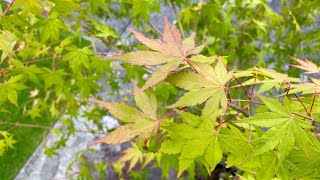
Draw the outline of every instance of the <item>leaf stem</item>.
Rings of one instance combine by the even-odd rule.
[[[192,69],[197,75],[198,73],[197,69],[193,66],[192,62],[187,58],[184,58],[184,59]]]
[[[314,104],[317,94],[317,92],[315,88],[314,89],[314,95],[310,109],[309,114],[311,117],[312,111]]]
[[[251,90],[250,99],[252,98],[255,87],[257,78],[257,74],[255,71],[255,76],[254,83]]]
[[[305,111],[308,115],[309,117],[310,115],[307,109],[303,103],[298,96],[294,93],[293,93],[295,97],[296,97],[303,107]]]
[[[290,90],[291,90],[291,86],[290,82],[286,83],[285,83],[287,87],[287,90],[286,95],[287,97]],[[288,84],[288,85],[287,86],[287,84]]]
[[[232,99],[233,102],[246,102],[250,103],[263,105],[264,103],[259,102],[250,100],[236,99]],[[229,99],[228,98],[228,100],[229,100]]]
[[[242,108],[235,114],[226,120],[224,120],[218,124],[215,128],[219,127],[220,126],[230,120],[235,117],[245,109],[246,109],[249,104],[246,105]]]
[[[33,59],[29,61],[23,63],[24,65],[28,65],[33,63],[42,61],[47,60],[56,59],[60,59],[64,56],[60,55],[62,56],[52,57],[44,57],[46,58]]]
[[[171,112],[157,120],[158,124],[159,124],[164,120],[167,118],[176,114],[176,111],[173,111]],[[189,107],[182,107],[184,108],[179,108],[179,110],[183,110]]]
[[[316,123],[320,124],[320,121],[313,119],[315,118],[305,116],[294,112],[292,112],[292,114],[302,117],[311,121],[312,122],[318,122]]]
[[[245,92],[247,97],[250,99],[251,99],[251,98],[247,91],[239,80],[238,78],[233,75],[232,76],[242,88]],[[230,72],[230,71],[226,65],[224,65],[227,71]]]
[[[10,9],[13,5],[15,1],[16,0],[12,0],[12,2],[7,5],[7,7],[2,14],[2,16],[5,16],[6,14]]]

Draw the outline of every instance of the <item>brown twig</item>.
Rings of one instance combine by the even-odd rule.
[[[309,117],[310,115],[307,109],[303,103],[298,96],[294,93],[293,94],[298,100],[301,104],[305,110],[305,111],[308,115]]]
[[[27,124],[15,122],[16,123],[10,122],[0,121],[0,125],[12,125],[16,127],[23,127],[38,128],[46,129],[50,129],[53,127],[40,125],[34,124]]]
[[[193,66],[192,62],[187,58],[184,58],[184,59],[192,69],[197,75],[198,73],[197,69]]]
[[[232,99],[228,88],[226,88],[227,96],[228,96],[228,100],[231,104],[233,101],[233,99]]]
[[[309,114],[311,117],[312,111],[314,104],[317,94],[317,92],[315,88],[314,91],[314,95],[310,109]]]
[[[320,124],[320,121],[313,119],[315,118],[305,116],[294,112],[291,113],[295,115],[296,115],[309,120],[312,122],[318,122],[316,123]]]
[[[257,78],[257,73],[256,73],[253,86],[252,87],[251,93],[250,96],[250,100],[252,98],[255,87]]]
[[[173,111],[169,113],[161,118],[157,120],[158,124],[159,124],[164,120],[167,118],[176,114],[176,111]],[[183,110],[189,107],[182,107],[184,108],[179,108],[179,110]]]
[[[235,117],[245,109],[246,109],[249,104],[246,105],[242,108],[235,114],[226,120],[225,120],[221,122],[216,126],[215,127],[215,128],[219,127],[223,124]]]
[[[7,7],[2,14],[2,16],[5,16],[6,14],[10,9],[13,5],[15,1],[16,0],[12,0],[12,2],[7,5]]]
[[[240,110],[242,109],[238,107],[231,104],[230,107],[231,108],[237,111],[240,111],[240,113],[241,113],[246,117],[250,116],[244,111],[242,111]]]
[[[231,100],[234,102],[246,102],[254,104],[258,104],[263,105],[264,103],[250,100],[234,99]],[[229,100],[229,99],[228,98],[228,100]]]
[[[287,87],[287,90],[286,95],[287,97],[289,92],[291,89],[291,85],[289,81],[287,86],[287,83],[285,83]]]
[[[56,57],[48,57],[36,59],[33,59],[27,62],[22,63],[25,65],[28,65],[33,63],[47,60],[56,59],[60,59],[64,57],[62,56],[58,56]]]
[[[232,76],[242,88],[245,92],[247,97],[250,99],[251,99],[250,96],[247,91],[239,80],[238,78],[233,75]],[[224,65],[227,71],[230,72],[230,71],[226,65]]]

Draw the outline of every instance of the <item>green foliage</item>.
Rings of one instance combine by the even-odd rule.
[[[255,68],[242,71],[230,70],[219,56],[207,57],[194,53],[189,54],[184,52],[180,33],[165,19],[165,26],[162,40],[153,40],[147,39],[139,33],[132,31],[138,39],[152,49],[159,51],[165,55],[170,55],[180,59],[174,69],[170,69],[159,78],[158,74],[166,65],[159,67],[140,90],[134,83],[134,93],[136,104],[141,111],[121,103],[115,103],[96,101],[98,103],[104,105],[113,116],[124,123],[104,138],[93,143],[119,144],[130,140],[137,136],[136,145],[143,144],[143,149],[139,150],[137,146],[128,150],[122,160],[130,162],[129,171],[133,168],[135,164],[142,161],[142,152],[148,153],[146,162],[150,162],[153,158],[167,154],[171,155],[178,160],[177,177],[181,176],[183,172],[199,166],[206,167],[209,176],[226,155],[225,163],[228,167],[235,166],[243,171],[243,177],[262,179],[290,179],[310,177],[319,177],[318,157],[306,164],[308,171],[297,173],[301,170],[299,165],[311,157],[311,153],[320,151],[319,135],[315,129],[320,121],[316,120],[318,111],[312,107],[317,107],[317,88],[314,83],[306,83],[302,85],[314,90],[314,94],[312,91],[306,92],[306,97],[311,96],[311,105],[307,109],[304,103],[294,92],[306,91],[295,87],[296,79],[269,69]],[[156,98],[149,86],[151,80],[155,81],[152,85],[164,80],[177,87],[188,91],[172,105],[166,107],[174,110],[163,117],[157,118],[157,105]],[[153,56],[145,62],[143,58],[153,51],[140,52],[130,52],[114,58],[133,65],[155,65],[163,63],[162,55]],[[295,66],[311,73],[319,73],[318,68],[315,64],[294,58],[302,66]],[[270,91],[274,86],[283,92],[282,101],[262,95],[264,91]],[[166,46],[176,46],[171,48],[169,53],[161,43],[166,43],[165,36],[169,28],[170,31],[172,43]],[[243,90],[246,98],[240,99],[233,98],[237,94],[232,94],[232,89],[238,89]],[[201,116],[185,111],[187,108],[192,109],[199,105],[202,110]],[[291,105],[297,100],[303,108],[298,111]],[[181,118],[166,122],[167,118],[177,113]],[[267,107],[261,112],[255,110],[255,104]],[[153,148],[152,141],[156,141],[159,148]],[[202,61],[193,61],[193,57],[201,57]],[[243,85],[251,85],[251,92]],[[249,79],[242,83],[239,79]],[[137,53],[141,53],[145,55],[137,56]],[[255,91],[256,86],[261,88]],[[261,99],[259,103],[256,99]],[[205,107],[201,106],[205,102]]]
[[[179,176],[185,176],[185,170],[191,179],[198,172],[212,173],[218,163],[225,163],[227,167],[235,166],[240,169],[242,179],[299,179],[319,177],[319,145],[317,130],[320,108],[317,92],[320,92],[318,76],[312,76],[307,83],[301,83],[297,77],[300,71],[291,67],[305,70],[304,74],[319,74],[319,67],[310,61],[293,58],[297,64],[286,68],[291,56],[307,58],[319,58],[319,28],[316,24],[320,11],[317,1],[272,1],[278,5],[272,8],[266,1],[253,1],[243,0],[227,1],[223,0],[191,2],[186,0],[170,1],[144,0],[66,0],[52,0],[46,1],[17,0],[8,6],[5,1],[0,2],[0,47],[0,68],[1,72],[0,91],[0,149],[1,163],[0,174],[4,174],[4,178],[11,179],[32,152],[50,125],[63,114],[70,117],[63,120],[66,137],[58,130],[52,130],[61,137],[52,147],[46,147],[46,154],[55,155],[58,149],[65,146],[69,136],[76,132],[71,118],[78,116],[81,107],[90,106],[83,116],[97,124],[99,131],[93,129],[92,133],[104,133],[100,118],[103,114],[103,110],[88,103],[91,97],[100,98],[98,92],[104,88],[100,80],[104,79],[105,84],[110,88],[109,95],[122,93],[119,84],[129,82],[133,78],[133,93],[137,108],[123,103],[96,101],[106,107],[109,113],[121,122],[121,126],[96,143],[116,144],[136,140],[121,159],[113,165],[119,176],[127,176],[122,170],[125,162],[129,161],[130,178],[144,178],[147,172],[137,173],[133,171],[140,164],[144,167],[152,161],[155,167],[162,167],[164,178],[169,178],[168,173],[172,165]],[[145,46],[126,46],[122,39],[122,33],[102,23],[111,19],[120,19],[124,17],[132,18],[135,29],[143,30],[144,34],[131,29],[135,38]],[[161,4],[172,6],[172,12],[177,12],[177,23],[181,32],[165,17],[163,34],[150,22],[150,12],[161,12]],[[91,173],[93,168],[100,173],[100,178],[104,177],[103,171],[108,167],[100,162],[93,167],[80,155],[77,159],[81,165],[79,178],[94,179]],[[97,41],[117,52],[116,56],[108,52],[97,52]],[[120,66],[109,61],[118,60],[124,62]],[[153,39],[156,33],[161,35],[161,39]],[[42,124],[45,128],[33,130],[28,128],[42,128],[37,124]],[[28,140],[24,133],[32,135]],[[13,159],[17,160],[13,163],[7,163]],[[167,118],[176,114],[175,118]],[[125,70],[126,74],[118,73]]]
[[[13,148],[13,144],[14,145],[16,141],[13,139],[12,135],[7,132],[3,131],[0,131],[1,138],[0,141],[0,155],[2,156],[7,149],[9,148]]]

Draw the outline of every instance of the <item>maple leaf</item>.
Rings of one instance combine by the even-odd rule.
[[[297,136],[297,143],[295,143],[299,146],[293,150],[287,159],[287,164],[289,164],[290,170],[290,174],[294,177],[300,177],[308,175],[308,177],[313,177],[313,179],[315,179],[320,176],[319,175],[319,168],[320,156],[319,158],[320,149],[319,140],[316,138],[309,132],[303,131],[305,130],[301,130],[298,132],[300,136]]]
[[[184,171],[190,167],[196,158],[203,158],[207,167],[208,172],[211,172],[220,161],[221,161],[223,152],[220,146],[220,137],[218,133],[214,128],[214,124],[209,120],[205,118],[202,118],[187,112],[176,110],[182,118],[185,123],[179,124],[173,124],[169,126],[164,128],[168,130],[169,134],[173,137],[165,143],[168,144],[176,144],[175,148],[167,145],[161,148],[160,152],[172,152],[175,154],[180,153],[179,162],[179,169],[178,176],[182,174]]]
[[[226,87],[225,86],[228,81],[232,78],[233,71],[227,72],[222,60],[219,60],[214,69],[210,64],[198,63],[194,62],[194,66],[199,70],[198,73],[182,71],[178,73],[172,75],[167,78],[168,82],[178,87],[183,89],[188,90],[177,102],[167,107],[170,108],[183,107],[187,107],[196,105],[207,101],[206,105],[202,112],[204,116],[210,117],[220,106],[225,110],[227,106],[227,99],[225,91]]]
[[[275,71],[271,69],[259,68],[255,67],[244,71],[238,71],[234,73],[234,76],[238,78],[243,77],[253,77],[248,80],[240,84],[243,86],[247,86],[255,84],[261,84],[260,88],[255,95],[257,95],[261,93],[269,90],[275,87],[279,87],[279,84],[284,84],[288,82],[298,82],[301,80],[297,78],[290,77],[286,74],[283,74]],[[240,85],[237,85],[232,87],[232,88],[236,87],[240,87]],[[263,78],[260,77],[262,76]]]
[[[291,57],[292,59],[296,61],[299,65],[291,65],[291,66],[307,71],[305,72],[303,73],[305,74],[319,74],[320,72],[320,67],[319,67],[315,64],[306,59],[304,60],[299,59],[294,57]]]
[[[170,23],[166,17],[164,17],[165,24],[162,36],[162,39],[150,39],[146,37],[142,34],[134,30],[130,29],[130,31],[135,35],[136,39],[152,50],[146,50],[127,53],[122,55],[105,58],[105,60],[119,60],[132,65],[145,66],[151,66],[165,64],[154,72],[146,83],[139,91],[135,92],[137,94],[145,90],[150,87],[155,85],[164,80],[169,74],[172,71],[179,67],[180,64],[186,62],[192,67],[191,61],[195,60],[196,63],[199,59],[203,61],[208,60],[204,57],[202,58],[186,58],[191,55],[195,55],[201,52],[204,47],[205,47],[206,43],[196,47],[194,39],[195,34],[193,33],[186,39],[182,40],[180,32]]]
[[[151,90],[146,92],[135,95],[135,100],[137,105],[140,110],[133,107],[129,106],[124,103],[111,102],[107,102],[96,100],[94,102],[104,106],[108,110],[110,114],[121,122],[126,123],[125,125],[120,125],[117,129],[106,136],[90,144],[93,145],[99,143],[103,143],[110,144],[114,145],[123,143],[129,141],[133,138],[137,136],[143,139],[148,139],[150,134],[157,131],[159,127],[159,124],[157,120],[157,101],[155,96]],[[134,92],[139,91],[138,87],[133,81],[134,88]]]
[[[318,84],[313,80],[313,83],[308,82],[300,84],[291,84],[290,87],[290,92],[289,90],[288,94],[298,93],[296,92],[301,92],[302,95],[307,94],[311,94],[312,92],[312,95],[315,91],[319,92],[320,90],[320,85]],[[286,93],[281,94],[283,95]]]
[[[257,167],[260,165],[260,161],[259,157],[252,157],[252,153],[253,147],[252,143],[249,142],[247,136],[246,138],[244,133],[243,133],[237,128],[229,124],[228,123],[228,128],[222,128],[220,132],[221,146],[223,150],[224,148],[224,152],[228,152],[227,163],[227,167],[236,166],[241,168],[239,169],[247,169],[249,170]]]
[[[139,163],[143,163],[142,168],[146,166],[148,164],[155,158],[155,154],[151,153],[143,154],[139,149],[137,145],[133,143],[131,143],[131,146],[133,146],[129,148],[124,151],[124,155],[116,162],[130,162],[129,165],[128,172],[132,170],[138,162]]]
[[[243,122],[262,127],[271,128],[260,138],[253,143],[257,144],[257,148],[253,155],[256,156],[261,155],[276,148],[277,148],[279,154],[278,157],[279,159],[278,164],[282,163],[285,159],[290,153],[293,149],[295,143],[295,139],[299,138],[300,134],[299,131],[303,131],[302,127],[303,128],[309,129],[313,128],[313,126],[293,114],[292,115],[291,102],[287,97],[284,96],[283,105],[279,102],[277,100],[260,96],[260,98],[263,102],[268,108],[272,112],[261,113],[242,120],[237,120],[237,123],[243,123]]]

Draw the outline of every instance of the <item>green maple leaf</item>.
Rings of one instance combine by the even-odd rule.
[[[243,86],[247,86],[255,84],[261,84],[261,86],[257,93],[254,94],[259,94],[263,92],[265,92],[275,87],[279,87],[281,86],[278,84],[283,84],[289,82],[298,82],[301,80],[298,78],[294,78],[290,77],[286,74],[283,74],[275,71],[271,69],[267,69],[254,67],[250,69],[242,71],[238,71],[234,73],[234,76],[238,78],[243,77],[254,77],[242,83]],[[238,87],[241,85],[237,85],[233,87]]]
[[[159,123],[157,120],[157,101],[155,96],[151,90],[144,92],[135,95],[136,106],[137,105],[139,109],[129,106],[124,103],[110,102],[104,102],[99,100],[95,100],[95,102],[104,106],[108,110],[110,114],[121,122],[126,123],[125,125],[121,125],[114,131],[109,134],[103,138],[92,143],[93,144],[102,143],[113,144],[111,145],[120,144],[126,142],[137,136],[143,139],[147,139],[152,132],[156,132],[159,128]],[[139,91],[139,89],[134,82],[134,92]]]
[[[207,101],[206,105],[202,112],[204,116],[211,117],[216,111],[220,106],[225,110],[227,106],[227,99],[225,91],[226,87],[226,83],[232,78],[232,71],[228,72],[227,71],[222,61],[223,60],[219,60],[214,69],[211,65],[202,63],[193,63],[198,70],[198,74],[193,72],[189,72],[183,71],[172,75],[167,78],[167,81],[176,86],[184,89],[188,90],[177,102],[170,106],[170,108],[181,107],[187,107],[196,105]]]
[[[257,150],[254,151],[253,155],[256,156],[261,155],[274,149],[277,148],[278,153],[278,165],[281,164],[290,153],[293,149],[296,139],[301,139],[301,131],[305,131],[302,129],[310,129],[314,127],[308,123],[292,113],[290,100],[286,97],[284,98],[283,105],[276,100],[260,96],[260,98],[268,108],[272,112],[261,113],[242,120],[237,120],[237,122],[241,123],[245,122],[257,126],[270,128],[262,137],[253,142],[253,143],[257,145]]]
[[[221,161],[223,152],[220,145],[221,139],[219,133],[215,130],[214,125],[210,120],[202,118],[186,112],[181,111],[177,111],[182,117],[185,123],[179,124],[174,124],[170,126],[164,128],[168,130],[172,137],[171,139],[166,141],[165,146],[162,146],[160,150],[162,152],[168,152],[174,154],[180,153],[179,162],[179,170],[178,175],[181,175],[181,173],[189,168],[197,158],[203,158],[208,172],[211,172],[220,161]],[[175,144],[176,148],[171,147]]]
[[[0,104],[6,100],[7,99],[13,104],[18,107],[18,95],[17,91],[19,91],[23,90],[27,88],[27,86],[23,84],[24,80],[25,77],[22,75],[17,75],[19,76],[15,76],[7,81],[6,83],[0,83],[0,94],[2,94],[2,96],[0,98]]]
[[[260,165],[260,161],[259,157],[252,157],[252,151],[254,146],[248,141],[248,137],[245,137],[244,133],[243,133],[237,128],[229,124],[228,123],[228,128],[222,128],[221,131],[221,146],[224,151],[229,153],[227,159],[227,167],[236,166],[243,170],[247,170],[249,171],[259,166]]]
[[[142,168],[146,166],[148,164],[155,158],[155,154],[151,153],[143,154],[139,149],[137,145],[133,143],[131,143],[132,147],[129,148],[124,151],[124,155],[116,162],[125,162],[129,161],[130,162],[129,165],[128,172],[131,171],[138,162],[143,163],[142,166]]]
[[[299,177],[308,176],[312,179],[316,179],[320,174],[320,156],[319,158],[320,148],[319,141],[312,135],[309,132],[305,140],[307,147],[307,153],[304,149],[300,148],[297,148],[291,152],[286,162],[287,168],[291,170],[291,175],[295,177]]]
[[[202,61],[209,61],[205,58],[195,58],[188,59],[187,57],[191,55],[196,55],[202,51],[206,44],[203,44],[199,46],[195,46],[194,38],[194,34],[184,40],[182,40],[180,32],[170,23],[166,17],[164,17],[165,25],[162,39],[150,39],[146,37],[142,34],[134,30],[130,29],[130,30],[138,40],[149,48],[151,50],[147,50],[132,52],[117,56],[106,58],[106,60],[119,60],[123,62],[128,63],[132,65],[143,66],[151,66],[165,64],[154,72],[143,87],[136,93],[140,93],[148,88],[157,84],[162,81],[168,76],[170,72],[178,68],[180,64],[188,62],[190,64],[195,59],[194,63],[195,62],[201,61],[198,59],[202,59]]]

